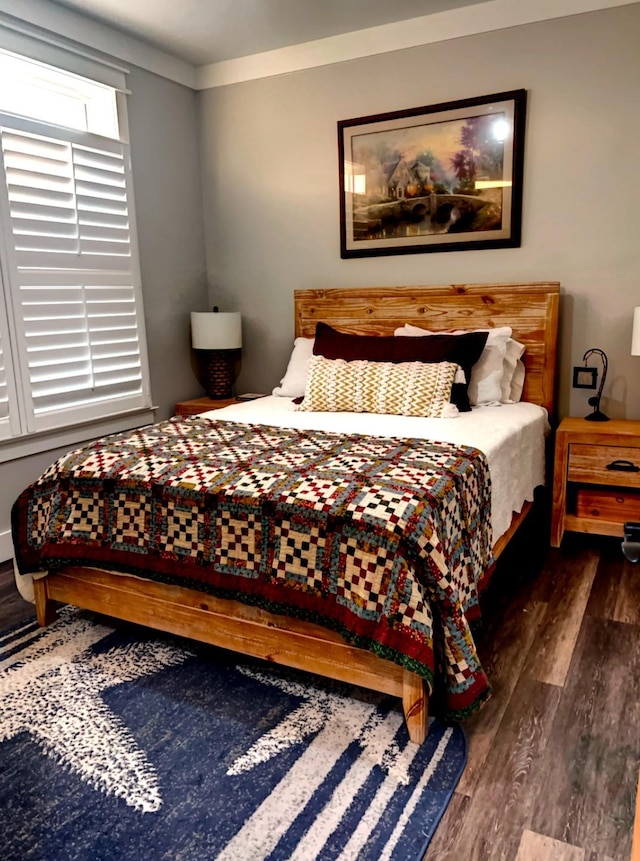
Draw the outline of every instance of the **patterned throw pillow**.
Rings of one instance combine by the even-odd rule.
[[[430,417],[453,417],[458,415],[458,408],[450,402],[451,391],[459,365],[449,362],[428,364],[421,362],[393,363],[388,362],[348,361],[341,359],[327,359],[322,356],[312,356],[309,362],[309,370],[304,399],[299,409],[304,411],[355,412],[384,413],[400,415]]]
[[[425,363],[453,362],[462,367],[461,381],[456,380],[452,389],[451,400],[461,412],[471,410],[467,388],[470,380],[472,367],[480,357],[487,341],[488,333],[477,331],[467,332],[460,335],[434,334],[427,338],[400,338],[393,336],[352,334],[339,331],[323,322],[317,322],[313,353],[329,359],[342,359],[348,361],[361,360],[371,362],[383,362],[402,363],[419,361]]]

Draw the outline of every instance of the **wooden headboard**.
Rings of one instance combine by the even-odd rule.
[[[558,282],[481,284],[405,287],[344,288],[295,291],[295,336],[314,337],[317,322],[322,321],[344,332],[367,334],[392,334],[397,327],[410,323],[436,331],[511,326],[515,339],[527,346],[523,358],[526,370],[523,400],[544,406],[552,417],[554,413],[559,295],[560,287]]]

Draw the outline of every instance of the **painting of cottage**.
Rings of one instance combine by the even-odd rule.
[[[504,193],[511,183],[505,180],[505,143],[510,127],[503,114],[493,113],[440,122],[419,122],[399,128],[355,134],[351,137],[351,165],[358,165],[361,180],[354,186],[353,215],[355,241],[364,241],[460,233],[484,233],[503,229]]]

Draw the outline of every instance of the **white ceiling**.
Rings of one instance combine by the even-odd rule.
[[[53,4],[66,7],[134,37],[196,66],[206,65],[320,39],[481,3],[487,0],[49,0]]]

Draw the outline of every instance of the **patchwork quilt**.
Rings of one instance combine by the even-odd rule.
[[[186,586],[311,621],[337,631],[349,642],[416,672],[442,694],[446,717],[458,719],[472,713],[491,693],[477,654],[469,623],[478,615],[478,594],[491,568],[490,479],[485,456],[475,449],[419,439],[385,438],[243,424],[194,415],[108,437],[63,456],[20,496],[13,508],[13,535],[20,571],[55,570],[69,563],[132,573],[154,580]]]

